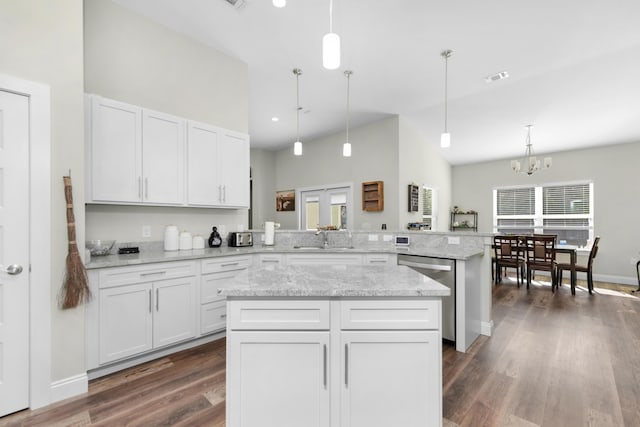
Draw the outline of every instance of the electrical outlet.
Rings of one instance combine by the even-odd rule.
[[[143,238],[147,238],[151,237],[151,227],[148,225],[143,225],[142,228],[142,236]]]
[[[378,241],[378,235],[376,234],[369,234],[368,237],[368,241],[372,242],[377,241]]]
[[[224,225],[219,225],[218,228],[218,230],[221,235],[222,236],[226,235],[226,226]]]
[[[456,236],[455,237],[451,236],[448,236],[448,244],[453,245],[459,245],[460,243],[460,237]]]

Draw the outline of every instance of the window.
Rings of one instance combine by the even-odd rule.
[[[334,187],[317,187],[304,189],[300,191],[301,208],[300,225],[299,229],[306,230],[314,230],[321,226],[331,225],[339,229],[345,229],[353,225],[347,223],[352,216],[350,203],[351,197],[351,186],[336,186]]]
[[[436,230],[436,214],[437,210],[435,204],[436,206],[436,191],[435,189],[424,186],[422,190],[422,220],[423,224],[427,225],[427,230]]]
[[[593,241],[594,234],[593,213],[593,183],[574,183],[570,184],[550,184],[542,186],[494,189],[494,232],[500,233],[523,234],[531,233],[556,234],[559,242],[582,247],[587,246]]]

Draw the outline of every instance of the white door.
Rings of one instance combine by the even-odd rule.
[[[143,188],[143,202],[165,204],[183,204],[184,146],[184,120],[172,116],[148,110],[143,110],[143,173],[144,177]]]
[[[29,260],[28,250],[29,232],[28,224],[29,212],[28,196],[29,192],[29,111],[28,98],[0,90],[0,416],[29,407],[29,276],[28,272]]]
[[[341,368],[341,427],[381,427],[396,426],[411,427],[440,426],[442,420],[441,409],[441,371],[440,366],[441,338],[437,331],[374,331],[369,332],[342,332],[341,359],[344,363]]]
[[[330,422],[329,347],[329,332],[290,331],[236,332],[227,336],[227,364],[228,376],[233,382],[227,382],[227,427],[328,427]]]
[[[90,148],[89,171],[91,182],[87,184],[91,191],[88,200],[99,201],[128,202],[139,202],[142,198],[142,172],[141,168],[142,160],[142,130],[141,109],[128,104],[96,97],[91,97],[91,143]]]
[[[245,207],[249,207],[249,181],[250,177],[249,166],[249,143],[246,135],[237,134],[226,131],[222,133],[222,137],[219,142],[219,151],[220,160],[219,164],[220,168],[219,175],[222,186],[222,199],[223,205],[230,206]]]
[[[191,277],[154,282],[154,288],[155,296],[154,301],[155,309],[153,322],[154,326],[153,339],[154,348],[164,346],[195,337],[196,333],[196,306],[195,291],[196,277]]]

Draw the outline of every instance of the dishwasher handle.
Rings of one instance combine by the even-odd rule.
[[[431,264],[411,262],[411,261],[400,260],[397,265],[404,265],[410,267],[425,269],[431,270],[446,271],[452,271],[452,266],[450,265]]]

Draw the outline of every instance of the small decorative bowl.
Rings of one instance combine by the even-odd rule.
[[[115,244],[115,240],[93,240],[85,242],[86,249],[89,249],[91,256],[99,256],[108,255]]]

